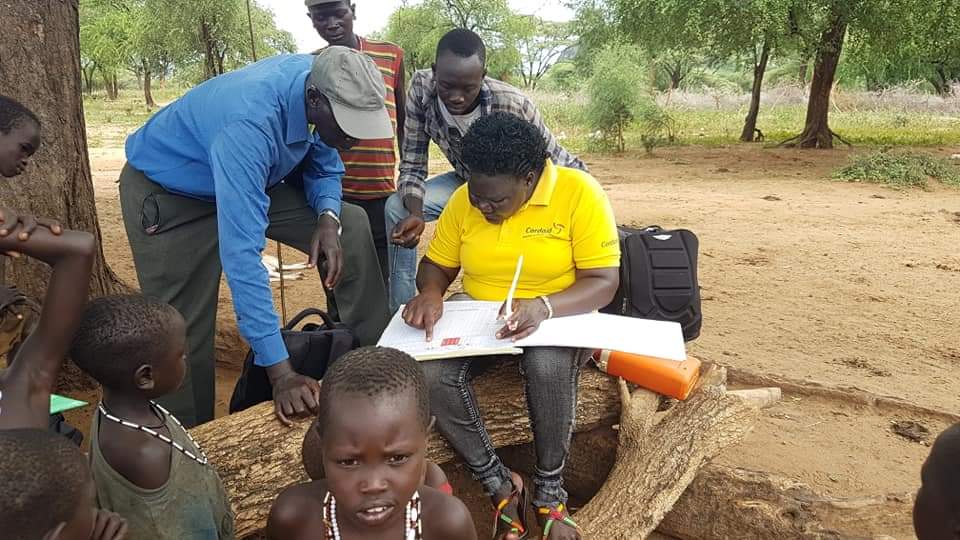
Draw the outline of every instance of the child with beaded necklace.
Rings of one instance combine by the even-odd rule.
[[[367,347],[346,354],[329,367],[324,377],[315,427],[321,440],[319,447],[326,479],[290,487],[283,491],[272,507],[266,531],[268,538],[279,540],[319,539],[328,540],[390,539],[405,540],[472,540],[477,536],[469,511],[460,500],[425,485],[427,436],[431,425],[427,390],[420,367],[412,357],[394,349]],[[304,445],[305,453],[317,449],[315,445]],[[315,457],[304,455],[304,461]]]
[[[173,307],[140,295],[99,297],[88,305],[71,350],[71,356],[80,368],[103,386],[103,398],[92,420],[90,461],[97,488],[97,505],[123,515],[129,523],[131,538],[149,538],[153,540],[205,540],[234,538],[234,517],[220,479],[200,449],[175,417],[153,401],[177,389],[185,377],[185,321]]]

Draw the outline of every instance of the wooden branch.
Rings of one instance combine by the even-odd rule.
[[[912,537],[911,511],[914,497],[910,493],[882,496],[843,499],[820,495],[801,483],[767,473],[711,464],[700,470],[695,479],[660,525],[659,531],[680,539],[714,538],[816,540],[827,538],[877,538],[881,536]]]
[[[700,468],[711,458],[725,448],[740,441],[750,430],[758,415],[758,409],[749,403],[726,392],[726,371],[722,368],[708,366],[695,393],[686,401],[678,403],[665,412],[657,412],[659,397],[645,390],[637,390],[632,396],[621,382],[623,407],[616,461],[609,476],[601,489],[575,517],[584,529],[584,538],[611,539],[644,538],[654,530],[694,478]]]
[[[220,473],[236,514],[236,532],[238,538],[254,533],[264,526],[272,502],[284,487],[307,480],[301,458],[301,446],[309,421],[302,421],[292,428],[285,428],[275,420],[271,403],[265,403],[239,413],[221,418],[193,429],[191,433]],[[524,444],[532,441],[521,378],[516,360],[508,360],[475,380],[475,389],[489,434],[496,447]],[[576,430],[585,431],[616,422],[620,414],[620,400],[614,379],[594,369],[585,369],[580,380]],[[443,439],[435,435],[430,439],[429,458],[440,464],[453,460],[454,454]]]

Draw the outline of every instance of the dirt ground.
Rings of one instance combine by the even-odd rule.
[[[956,330],[960,291],[960,190],[936,186],[928,190],[898,191],[879,186],[841,183],[829,179],[832,171],[846,161],[850,151],[801,151],[744,146],[664,148],[651,158],[586,157],[592,171],[608,190],[620,223],[692,229],[700,238],[700,280],[703,295],[704,323],[702,335],[689,349],[691,354],[745,371],[831,385],[855,387],[871,393],[895,397],[929,408],[960,413],[960,335]],[[919,483],[919,468],[929,448],[891,433],[890,417],[814,398],[788,395],[781,404],[765,412],[761,424],[743,444],[719,457],[722,462],[794,477],[827,494],[847,496],[913,491]],[[91,159],[107,260],[122,279],[137,283],[120,216],[116,182],[123,162],[122,149],[91,149]],[[227,286],[222,287],[218,338],[221,410],[228,396],[245,348],[237,337]],[[289,284],[287,312],[324,303],[316,275]],[[946,424],[917,417],[935,435]],[[956,148],[929,149],[942,156],[958,152]],[[300,254],[286,249],[287,261],[300,260]]]

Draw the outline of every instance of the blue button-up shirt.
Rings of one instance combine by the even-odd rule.
[[[341,202],[341,178],[345,170],[336,150],[324,144],[309,128],[306,116],[305,85],[314,57],[310,55],[282,55],[269,58],[244,68],[204,82],[153,116],[143,127],[129,137],[125,146],[129,164],[172,193],[216,202],[220,258],[231,290],[240,332],[254,350],[256,364],[268,367],[289,357],[279,331],[279,319],[274,308],[268,274],[261,262],[261,253],[265,249],[270,199],[265,191],[279,182],[303,161],[303,184],[308,203],[318,213],[329,208],[339,215]]]

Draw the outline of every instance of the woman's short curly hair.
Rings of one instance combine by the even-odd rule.
[[[470,173],[491,176],[507,174],[522,178],[532,171],[536,176],[541,172],[548,156],[547,144],[540,130],[531,123],[513,114],[505,112],[496,112],[487,116],[483,116],[474,122],[463,139],[462,158]]]

